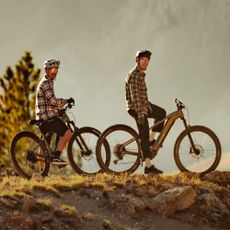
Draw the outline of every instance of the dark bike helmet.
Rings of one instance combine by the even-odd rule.
[[[151,54],[152,54],[149,50],[143,49],[142,50],[138,50],[136,54],[136,59],[138,59],[144,57],[148,58],[149,60],[151,58]]]
[[[60,62],[59,60],[51,59],[47,60],[44,62],[44,68],[47,69],[54,67],[55,67],[59,68]]]

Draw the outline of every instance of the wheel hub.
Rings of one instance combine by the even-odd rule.
[[[91,160],[93,157],[92,150],[88,150],[84,151],[85,150],[81,151],[81,154],[83,158],[87,160]]]
[[[34,152],[29,150],[27,153],[26,159],[32,163],[35,164],[37,161],[37,159],[34,153]]]
[[[120,160],[122,160],[124,155],[123,151],[125,150],[125,147],[121,146],[123,145],[118,144],[116,145],[115,146],[113,150],[114,155]]]
[[[204,150],[202,146],[198,144],[195,144],[195,152],[191,145],[190,150],[190,154],[191,154],[195,157],[197,158],[202,157],[202,156],[204,152]]]

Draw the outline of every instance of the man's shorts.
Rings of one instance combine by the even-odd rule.
[[[59,117],[54,117],[47,119],[45,122],[44,121],[40,127],[40,128],[44,135],[45,134],[49,132],[54,132],[58,134],[60,136],[64,136],[65,132],[69,129],[68,128],[65,123],[66,122],[62,121]]]

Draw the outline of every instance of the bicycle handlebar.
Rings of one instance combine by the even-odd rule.
[[[69,103],[65,105],[63,109],[59,110],[58,114],[59,112],[59,116],[62,116],[67,110],[72,108],[75,104],[76,103]]]
[[[175,102],[178,110],[179,109],[182,110],[180,109],[185,109],[185,105],[180,101],[176,98],[175,97]]]
[[[72,103],[68,103],[67,106],[70,110],[75,104],[73,101]]]

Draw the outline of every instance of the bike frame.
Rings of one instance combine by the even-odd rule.
[[[152,126],[149,129],[151,130],[156,127],[162,123],[166,121],[166,122],[163,129],[158,137],[156,141],[152,147],[151,151],[156,152],[158,152],[169,132],[171,128],[174,124],[176,120],[180,118],[183,122],[186,130],[187,130],[189,139],[194,152],[196,152],[195,144],[194,143],[192,139],[191,135],[189,131],[189,127],[190,127],[187,123],[184,117],[184,115],[182,109],[178,109],[177,111],[173,112],[168,115],[163,119],[157,122]],[[133,138],[129,140],[122,144],[122,147],[125,147],[137,139]],[[130,155],[136,155],[136,153],[124,150],[124,151],[121,152]],[[143,154],[142,152],[142,156],[143,158]]]
[[[45,135],[44,136],[41,132],[42,136],[41,139],[42,141],[45,145],[47,150],[48,150],[46,154],[45,152],[45,156],[47,156],[47,155],[51,157],[51,155],[53,151],[49,143],[48,138],[50,138],[52,136],[53,132],[49,132]],[[82,136],[80,134],[79,136],[79,140],[77,137],[76,140],[78,145],[81,151],[89,151],[89,149]],[[71,130],[72,134],[72,135],[78,131],[80,129],[75,125],[74,121],[73,121],[68,118],[65,122],[66,122],[68,128]],[[37,155],[40,157],[44,157],[44,155],[39,155],[41,154]]]
[[[183,121],[185,125],[186,130],[187,128],[188,127],[185,119],[184,120],[184,115],[182,111],[183,110],[178,110],[166,116],[164,119],[157,122],[152,126],[150,127],[150,131],[151,130],[156,127],[160,124],[166,121],[165,125],[164,125],[163,129],[157,139],[152,149],[152,151],[156,151],[157,152],[163,143],[169,132],[171,128],[174,124],[177,119],[181,118]]]

